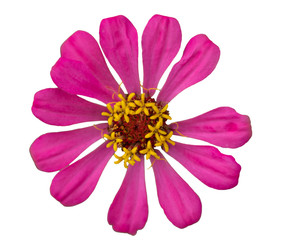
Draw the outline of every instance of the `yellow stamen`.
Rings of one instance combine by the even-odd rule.
[[[150,115],[149,110],[149,108],[154,106],[156,104],[154,103],[149,102],[145,103],[145,93],[142,93],[141,96],[141,100],[134,100],[134,103],[139,107],[135,112],[135,114],[139,114],[143,111],[147,117],[148,116]]]
[[[104,136],[103,131],[104,133],[104,129],[98,128],[97,125],[93,125],[97,130],[101,131],[101,135],[102,139]]]
[[[127,101],[120,93],[118,96],[122,101],[116,104],[117,106],[117,111],[119,114],[115,117],[115,121],[119,121],[122,116],[124,116],[125,121],[128,123],[129,121],[129,116],[128,118],[129,113],[133,113],[131,109],[129,108],[133,108],[136,107],[135,103],[131,102],[130,102],[135,95],[135,93],[133,93],[129,94]]]
[[[166,159],[164,158],[158,158],[160,159],[154,159],[154,161],[152,162],[150,167],[148,167],[148,171],[152,166],[153,168],[153,166],[156,161],[157,160],[165,160],[166,162]]]
[[[172,120],[172,118],[167,114],[165,114],[166,111],[168,107],[168,104],[167,104],[160,110],[155,106],[154,105],[153,110],[157,113],[149,118],[152,119],[156,119],[161,117],[167,119]]]
[[[124,113],[124,118],[127,123],[129,122],[129,118],[126,113],[125,115]]]
[[[160,158],[155,152],[153,148],[152,149],[151,141],[148,141],[148,143],[146,149],[140,151],[141,154],[146,154],[146,158],[149,159],[152,154],[155,158],[159,159]]]
[[[156,125],[157,126],[153,127],[150,125],[148,125],[148,127],[151,132],[145,135],[145,138],[151,138],[154,134],[158,134],[159,133],[164,135],[168,134],[166,132],[160,129],[160,128],[163,124],[163,122],[162,118],[159,118],[159,120]]]
[[[128,168],[128,164],[133,165],[135,164],[135,161],[140,161],[140,158],[136,155],[137,151],[137,147],[134,147],[131,151],[125,148],[123,148],[123,150],[125,153],[120,157],[115,154],[113,155],[119,160],[114,162],[116,164],[117,164],[123,161],[124,161],[124,167]]]
[[[112,146],[113,144],[113,148],[116,153],[118,147],[118,143],[121,143],[123,140],[119,138],[118,139],[115,135],[115,132],[112,132],[111,135],[104,134],[104,137],[108,139],[110,142],[105,146],[108,148]]]
[[[176,122],[172,123],[177,125],[177,128],[173,130],[175,131],[180,135],[184,137],[188,137],[184,135],[176,129],[180,128],[179,127],[179,124]]]
[[[175,145],[175,142],[171,140],[170,139],[173,134],[173,133],[171,130],[167,136],[160,135],[159,137],[157,134],[156,139],[157,139],[157,143],[155,143],[155,146],[163,146],[165,151],[167,152],[169,151],[169,147],[167,143],[167,142],[173,145]]]
[[[121,90],[121,85],[124,83],[122,82],[121,82],[118,87],[118,92],[116,93],[114,89],[111,88],[113,87],[107,86],[106,87],[106,88],[111,90],[112,91],[113,91],[112,99],[115,99],[115,95],[119,95]]]
[[[144,90],[148,91],[152,90],[156,90],[161,91],[161,89],[155,88],[148,88],[148,89],[143,87],[143,85],[141,83],[140,85]]]
[[[131,95],[130,93],[128,97],[127,100],[129,103],[135,95],[135,93],[131,93]]]
[[[113,109],[110,104],[109,102],[107,105],[108,110],[112,113],[113,113]]]

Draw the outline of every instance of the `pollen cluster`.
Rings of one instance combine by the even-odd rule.
[[[122,101],[108,103],[107,108],[108,112],[103,112],[102,115],[108,117],[108,134],[104,134],[104,137],[108,142],[106,146],[109,147],[113,146],[115,153],[120,147],[124,153],[122,156],[114,155],[117,159],[116,164],[123,162],[126,169],[130,163],[130,165],[134,165],[136,161],[140,161],[140,156],[145,155],[148,160],[152,155],[157,159],[161,158],[155,152],[155,147],[162,147],[167,153],[169,149],[168,143],[174,145],[175,143],[170,139],[173,133],[166,124],[166,121],[171,119],[167,110],[168,104],[164,105],[160,102],[157,102],[152,98],[144,94],[138,95],[132,93],[124,96],[120,93],[118,96]]]

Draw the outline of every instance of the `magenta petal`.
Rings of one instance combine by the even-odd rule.
[[[30,152],[33,159],[38,169],[43,171],[50,172],[59,170],[65,167],[69,164],[75,159],[88,147],[95,142],[101,138],[104,133],[105,133],[108,126],[107,124],[99,124],[99,125],[89,127],[70,131],[52,133],[48,133],[41,136],[35,140],[32,144],[30,148]],[[103,128],[103,131],[98,130]]]
[[[219,59],[220,51],[218,47],[204,35],[201,34],[194,37],[190,40],[185,49],[183,55],[181,59],[172,69],[165,84],[161,90],[158,96],[158,100],[164,102],[169,102],[178,94],[185,89],[207,77],[215,68]]]
[[[53,197],[60,202],[65,206],[73,206],[81,203],[87,199],[91,194],[94,190],[101,175],[104,168],[109,160],[112,156],[114,152],[113,148],[106,148],[106,143],[104,143],[92,152],[83,158],[57,173],[52,182],[50,190]]]
[[[61,47],[61,56],[66,58],[79,61],[85,64],[91,71],[94,75],[96,79],[100,81],[104,86],[108,86],[116,92],[118,92],[119,84],[115,80],[109,70],[106,63],[102,53],[98,44],[94,37],[88,33],[83,31],[77,31],[65,41]]]
[[[205,184],[210,187],[221,190],[225,189],[229,189],[235,187],[238,183],[239,176],[241,168],[239,164],[235,160],[232,156],[223,154],[219,152],[219,150],[214,147],[210,146],[200,146],[188,145],[176,142],[175,146],[170,147],[168,154],[175,159],[181,164],[196,177]]]
[[[101,83],[99,79],[95,78],[93,72],[84,64],[78,61],[68,59],[61,57],[53,67],[51,71],[51,75],[52,79],[57,86],[61,89],[71,94],[75,94],[95,98],[105,103],[108,103],[114,101],[113,96],[114,92],[113,89],[110,89],[110,86],[106,86],[102,83]]]
[[[60,126],[65,126],[78,123],[91,121],[95,121],[106,120],[106,118],[100,114],[105,111],[106,111],[106,107],[96,104],[87,101],[75,95],[71,95],[60,89],[56,88],[55,89],[49,88],[51,89],[45,89],[40,91],[35,94],[32,110],[33,114],[42,121],[49,124]]]
[[[200,199],[198,196],[190,187],[174,170],[159,151],[156,152],[161,158],[163,160],[158,160],[151,156],[151,162],[154,161],[153,168],[155,176],[157,191],[159,202],[164,211],[165,214],[170,221],[176,226],[180,228],[186,227],[195,223],[199,220],[201,216],[201,212],[202,208]]]
[[[145,225],[148,215],[148,211],[147,196],[145,183],[144,164],[144,160],[142,156],[140,162],[136,162],[134,166],[129,165],[126,175],[122,184],[113,202],[110,207],[108,215],[108,221],[113,227],[115,231],[128,233],[134,235],[136,234],[138,230],[142,229]]]
[[[129,93],[134,92],[138,94],[140,93],[140,87],[138,67],[138,38],[136,30],[132,24],[126,17],[122,16],[115,16],[117,17],[108,18],[101,21],[100,28],[100,44],[107,58],[122,80],[126,88]]]
[[[215,109],[194,118],[174,123],[170,125],[174,130],[174,135],[181,135],[206,141],[210,143],[221,147],[236,148],[241,146],[247,142],[250,138],[252,134],[249,116],[239,114],[233,109],[229,107],[221,107],[216,109]]]
[[[180,47],[181,41],[181,30],[178,21],[174,18],[167,17],[159,15],[154,15],[149,21],[143,33],[142,40],[143,70],[144,68],[144,79],[143,86],[147,89],[152,88],[156,88],[160,79],[162,75],[173,59],[176,55]],[[150,95],[152,96],[155,91],[150,89]],[[143,91],[147,92],[146,90]]]

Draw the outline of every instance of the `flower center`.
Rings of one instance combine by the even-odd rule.
[[[114,155],[118,160],[114,163],[118,164],[123,161],[126,168],[130,165],[134,165],[136,161],[140,161],[140,155],[146,155],[146,159],[149,159],[151,155],[157,159],[161,158],[155,152],[155,147],[162,147],[167,153],[169,149],[168,143],[174,145],[175,143],[170,139],[173,133],[165,122],[171,119],[167,110],[168,106],[167,103],[164,107],[161,102],[157,102],[152,98],[148,96],[146,97],[144,93],[139,96],[134,93],[124,96],[121,94],[117,95],[122,101],[108,103],[107,108],[109,112],[103,112],[102,115],[108,117],[108,134],[104,134],[104,136],[108,142],[107,147],[113,146],[115,153],[120,147],[124,153],[122,156]]]

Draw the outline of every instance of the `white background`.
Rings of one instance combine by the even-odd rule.
[[[287,161],[286,152],[286,125],[287,121],[286,106],[286,76],[287,60],[286,7],[283,1],[276,0],[272,1],[213,1],[154,0],[138,1],[117,0],[95,1],[36,1],[26,0],[24,1],[1,1],[0,8],[0,74],[1,87],[0,102],[1,106],[0,129],[1,139],[0,196],[0,239],[10,239],[137,239],[255,239],[287,239],[286,228],[287,203],[286,190]],[[121,166],[109,162],[93,194],[86,202],[74,207],[64,207],[50,196],[49,189],[50,183],[55,173],[45,173],[37,170],[29,154],[29,147],[35,138],[46,132],[60,131],[76,128],[83,125],[61,128],[44,124],[34,117],[30,111],[35,91],[54,86],[49,74],[51,68],[58,58],[60,46],[64,40],[77,30],[81,29],[89,32],[97,39],[99,26],[101,19],[120,14],[127,16],[138,30],[139,38],[149,18],[156,13],[177,18],[181,25],[183,36],[182,47],[174,63],[179,59],[186,43],[194,35],[204,33],[221,48],[221,58],[215,70],[208,78],[185,91],[172,101],[169,108],[174,121],[186,119],[220,106],[231,106],[239,112],[250,116],[253,128],[253,137],[246,145],[238,149],[219,149],[224,153],[233,155],[242,167],[239,185],[232,190],[222,191],[211,189],[202,184],[172,159],[168,159],[172,165],[200,196],[203,206],[203,213],[200,222],[185,229],[178,229],[168,221],[158,203],[152,169],[145,171],[149,205],[149,217],[146,226],[134,236],[114,232],[106,220],[109,207],[120,185],[126,170]],[[185,142],[192,143],[192,140],[184,139]],[[150,165],[147,161],[146,168]]]

